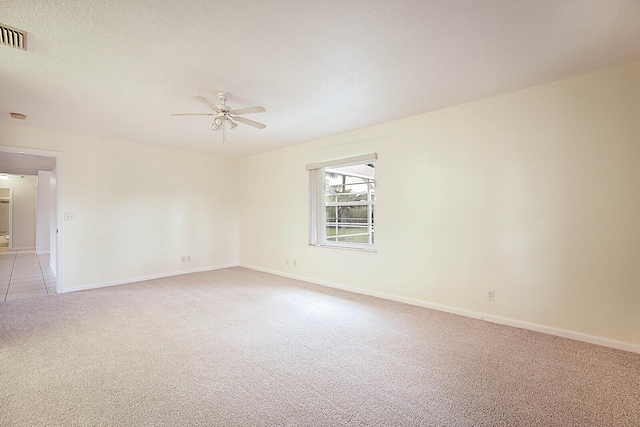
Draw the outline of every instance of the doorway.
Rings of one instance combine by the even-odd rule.
[[[37,200],[38,193],[34,194],[34,203],[42,208],[48,202],[48,212],[40,212],[38,220],[34,217],[33,221],[34,235],[38,230],[38,222],[40,223],[39,234],[34,238],[31,252],[42,260],[46,259],[47,267],[55,277],[55,292],[60,293],[64,292],[61,234],[61,222],[59,217],[60,195],[60,166],[62,154],[58,152],[30,149],[18,147],[0,146],[0,175],[27,176],[35,176],[39,183],[41,194],[48,190],[49,195],[47,200]],[[11,249],[18,249],[9,238]],[[15,208],[15,200],[9,204],[11,208]],[[10,230],[15,227],[15,221],[13,221]],[[15,234],[15,229],[9,234]],[[0,235],[0,244],[3,237]]]
[[[5,252],[11,250],[10,234],[11,236],[11,198],[11,189],[7,188],[0,188],[0,252]],[[0,180],[0,186],[2,185]]]

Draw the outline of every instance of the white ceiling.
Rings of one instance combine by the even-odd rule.
[[[0,173],[4,174],[21,175],[37,175],[38,171],[52,171],[56,164],[55,158],[15,153],[4,152],[0,151]]]
[[[0,3],[0,22],[28,31],[28,52],[0,45],[0,120],[10,121],[9,111],[27,113],[27,125],[142,143],[240,157],[523,88],[640,59],[640,0],[487,0],[321,1],[281,0],[263,1],[41,0],[5,0]],[[199,94],[216,102],[215,93],[222,90],[232,93],[231,108],[263,105],[268,112],[247,116],[268,126],[263,131],[242,125],[228,135],[227,145],[223,147],[220,133],[211,131],[211,117],[169,117],[173,112],[207,112],[207,108],[192,97]]]

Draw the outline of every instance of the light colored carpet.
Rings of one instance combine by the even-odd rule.
[[[640,426],[640,355],[336,290],[240,268],[234,268],[95,290],[0,303],[0,426],[250,426],[254,425],[351,426]]]

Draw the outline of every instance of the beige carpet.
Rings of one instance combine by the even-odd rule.
[[[109,288],[0,303],[0,426],[251,426],[255,425],[326,426],[640,426],[640,355],[335,290],[240,268],[234,268]]]

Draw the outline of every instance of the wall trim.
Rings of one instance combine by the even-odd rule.
[[[37,251],[36,249],[36,254],[39,255],[50,254],[50,251],[49,250],[41,251]]]
[[[65,293],[88,290],[100,288],[120,285],[133,283],[163,278],[195,273],[210,271],[234,267],[238,267],[240,263],[233,263],[231,264],[227,264],[216,266],[206,267],[167,273],[146,276],[113,281],[96,283],[82,286],[64,289],[57,293]]]
[[[584,342],[640,354],[640,346],[630,343],[548,326],[505,317],[498,316],[449,306],[432,303],[426,301],[393,295],[388,293],[374,291],[301,276],[255,266],[250,264],[240,263],[241,267],[320,285],[356,293],[404,303],[486,321],[490,322],[543,333]]]

